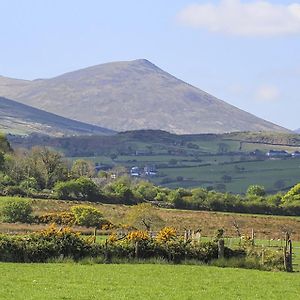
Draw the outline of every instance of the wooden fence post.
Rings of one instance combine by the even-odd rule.
[[[184,232],[184,242],[186,243],[188,239],[188,233],[186,229]]]
[[[218,258],[224,258],[224,239],[219,239],[218,242]]]
[[[135,258],[138,258],[139,256],[139,243],[140,242],[136,241],[135,246]]]
[[[285,243],[283,251],[284,257],[284,269],[288,272],[293,272],[292,256],[293,254],[292,246],[292,242],[290,238],[290,236],[288,232],[286,232],[285,237]]]
[[[110,257],[109,258],[108,247],[108,241],[106,238],[105,244],[104,257],[104,261],[105,263],[109,263]]]
[[[93,238],[93,242],[96,243],[97,231],[97,227],[94,228]]]
[[[255,243],[255,235],[254,230],[252,227],[251,234],[251,238],[252,244],[254,247]]]

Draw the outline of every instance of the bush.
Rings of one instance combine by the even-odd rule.
[[[108,221],[104,219],[102,214],[100,211],[93,207],[85,205],[79,205],[71,207],[71,210],[74,215],[75,219],[77,225],[89,227],[99,227],[103,225],[108,222]]]
[[[38,223],[42,223],[49,224],[53,223],[61,225],[65,225],[72,226],[76,221],[74,214],[71,212],[62,212],[58,213],[52,213],[44,214],[40,216],[35,217],[35,221]]]
[[[26,200],[20,199],[11,199],[4,201],[5,202],[1,205],[0,212],[1,218],[3,222],[13,223],[16,222],[28,223],[32,222],[33,218],[32,213],[32,208],[30,202]]]
[[[80,178],[67,181],[63,182],[59,182],[55,184],[54,191],[57,197],[57,198],[65,200],[77,200],[88,201],[86,200],[93,201],[99,201],[100,199],[100,194],[99,190],[97,186],[93,181],[89,179],[84,177],[80,177]]]
[[[18,236],[0,235],[0,261],[21,262],[45,262],[52,258],[67,257],[77,260],[91,254],[93,249],[92,245],[88,241],[81,238],[79,234],[71,231],[69,228],[58,229],[54,226],[50,226],[49,228],[38,233],[36,233],[23,237]]]
[[[8,196],[19,196],[23,197],[27,195],[27,192],[22,188],[18,186],[6,186],[4,189],[4,194]]]

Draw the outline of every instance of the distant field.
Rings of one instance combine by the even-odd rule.
[[[266,152],[270,150],[285,150],[291,153],[300,149],[300,135],[292,134],[268,133],[270,132],[258,133],[245,132],[217,135],[212,134],[186,135],[175,135],[157,130],[143,130],[120,133],[112,136],[74,137],[66,137],[59,139],[52,138],[46,139],[35,137],[22,138],[14,136],[9,137],[13,148],[23,147],[31,147],[36,145],[47,146],[57,150],[63,152],[68,160],[73,161],[77,159],[88,159],[94,163],[103,164],[106,170],[120,165],[129,169],[134,166],[142,168],[149,165],[155,166],[158,172],[158,176],[149,179],[160,185],[172,188],[183,187],[191,188],[198,187],[208,187],[222,192],[245,193],[250,184],[263,184],[268,192],[274,192],[287,189],[300,181],[300,159],[266,160]]]
[[[49,300],[68,299],[81,300],[104,299],[168,299],[173,300],[200,299],[298,299],[300,291],[300,277],[299,273],[268,272],[249,270],[201,266],[132,264],[128,265],[84,265],[67,263],[63,264],[22,264],[0,263],[1,270],[0,277],[1,283],[0,300]]]
[[[76,157],[70,158],[71,160],[80,159],[87,159],[97,163],[108,164],[112,166],[122,165],[129,169],[134,166],[138,166],[142,168],[147,165],[156,165],[159,176],[148,178],[156,184],[166,186],[172,188],[183,187],[187,188],[202,187],[210,187],[222,191],[226,191],[234,193],[245,193],[249,185],[258,184],[265,186],[267,191],[274,192],[291,187],[300,181],[300,158],[292,158],[279,160],[271,159],[262,161],[236,155],[227,154],[219,155],[201,155],[196,158],[192,156],[158,155],[128,156],[119,155],[115,160],[105,156],[87,157]],[[242,161],[246,159],[253,161]]]

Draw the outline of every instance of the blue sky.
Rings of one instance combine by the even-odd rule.
[[[173,75],[202,89],[229,103],[269,120],[292,129],[300,127],[299,113],[300,109],[299,95],[300,75],[300,2],[295,0],[254,1],[224,0],[219,1],[175,0],[164,1],[158,0],[97,0],[25,0],[0,0],[0,44],[1,48],[0,75],[26,79],[47,78],[88,66],[113,61],[146,58]]]

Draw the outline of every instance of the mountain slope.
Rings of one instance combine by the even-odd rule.
[[[15,101],[0,97],[0,131],[2,132],[16,134],[25,134],[36,133],[47,134],[53,136],[58,136],[88,134],[96,134],[103,135],[112,134],[113,131],[103,128],[68,119],[19,103]]]
[[[159,129],[179,134],[190,133],[219,133],[237,131],[287,131],[286,129],[256,117],[224,102],[174,77],[146,60],[131,61],[108,63],[64,74],[56,78],[30,81],[0,77],[0,95],[4,96],[35,107],[70,118],[114,129],[120,131],[138,129]]]

